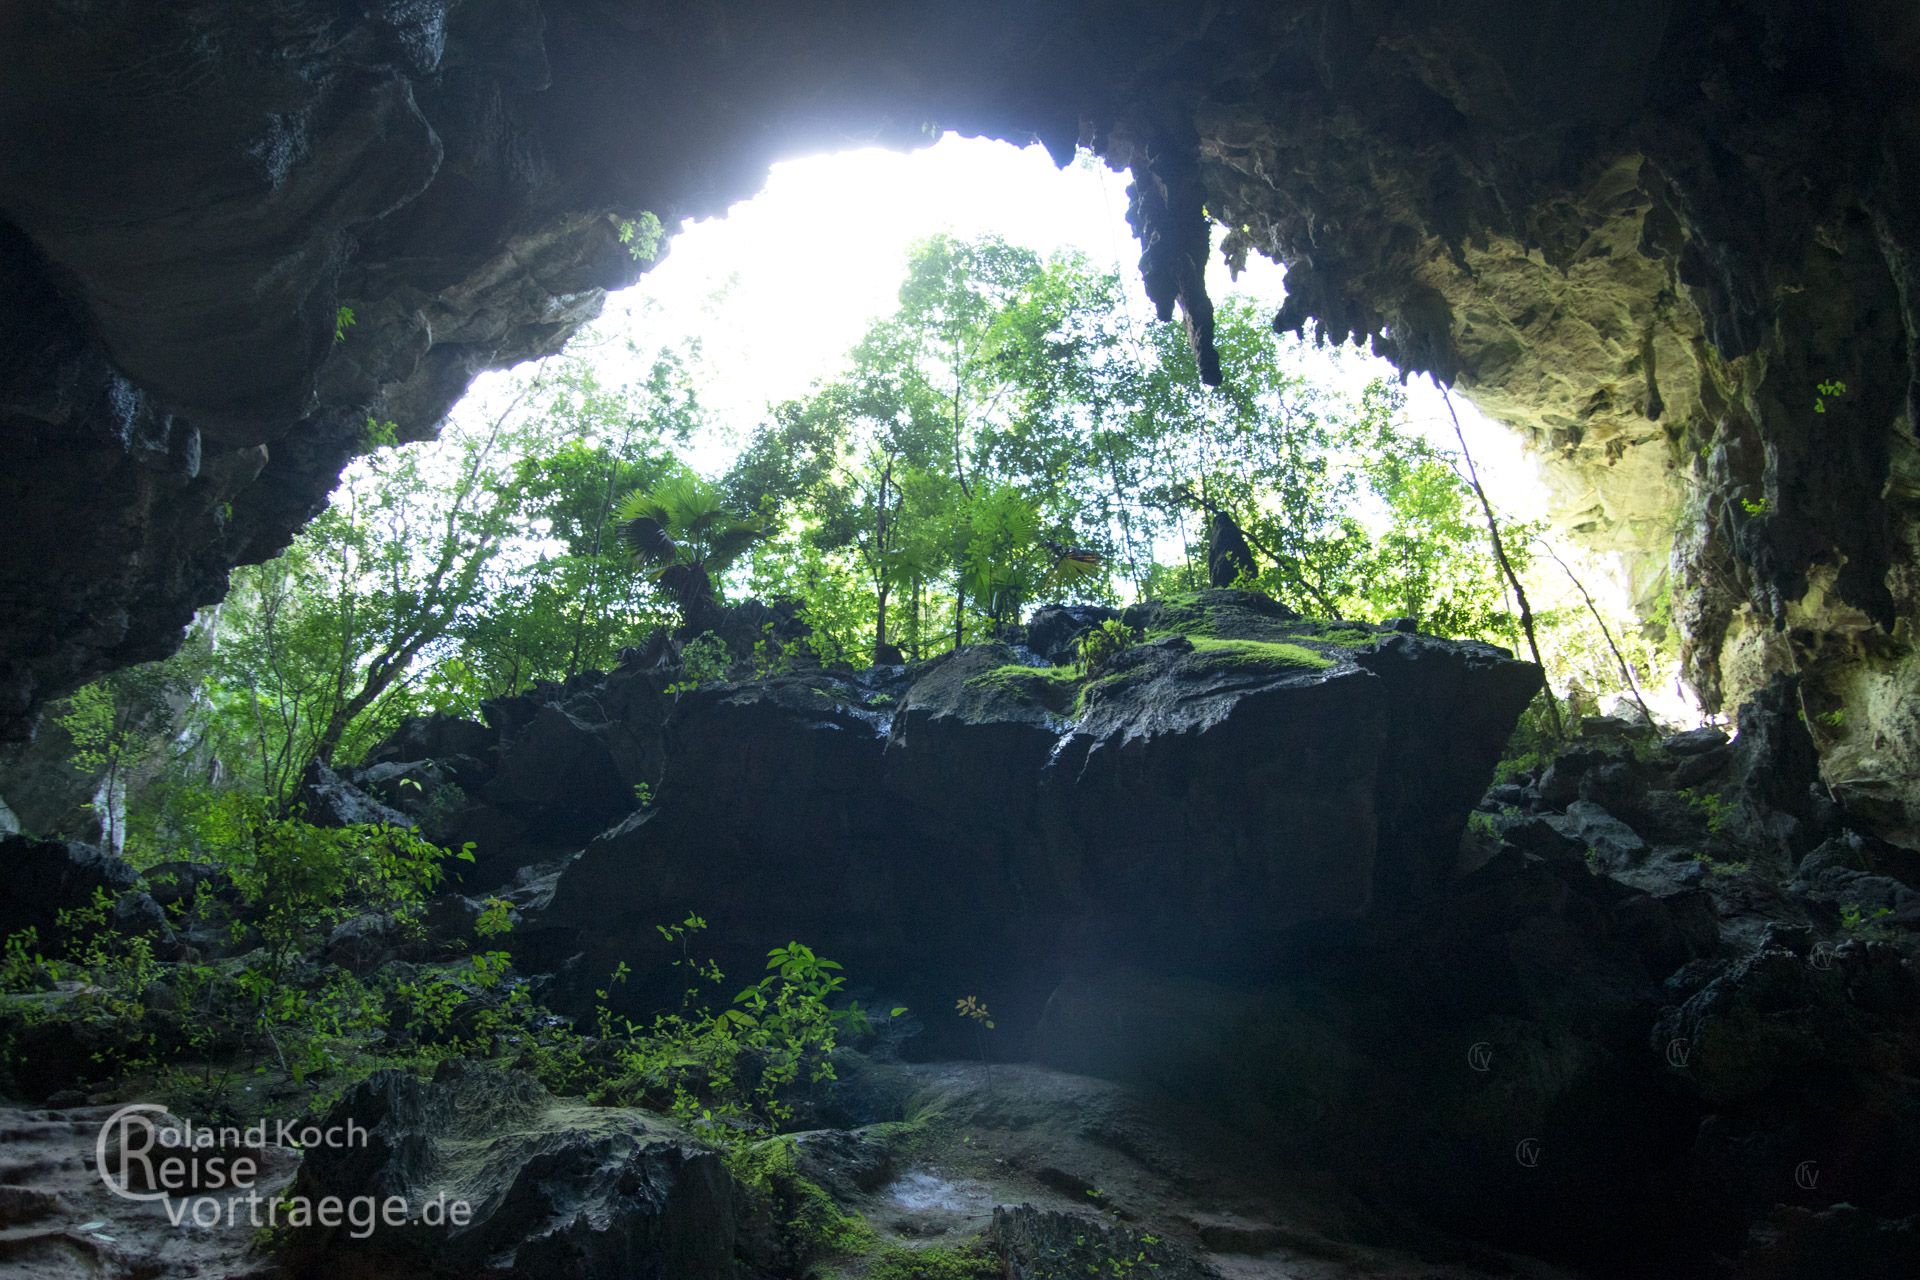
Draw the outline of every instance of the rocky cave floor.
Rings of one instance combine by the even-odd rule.
[[[796,1168],[874,1231],[865,1258],[823,1259],[788,1273],[766,1211],[719,1205],[694,1223],[741,1249],[748,1236],[777,1275],[999,1276],[999,1255],[1011,1254],[1030,1276],[1151,1275],[1166,1277],[1425,1280],[1490,1276],[1559,1277],[1574,1273],[1435,1235],[1423,1239],[1391,1230],[1326,1176],[1276,1159],[1259,1132],[1153,1094],[1033,1065],[947,1062],[868,1067],[904,1105],[900,1120],[802,1133],[795,1140]],[[11,1274],[54,1277],[275,1276],[286,1272],[250,1229],[175,1227],[162,1206],[112,1198],[94,1174],[94,1140],[111,1107],[51,1109],[7,1107],[0,1114],[6,1144],[0,1262]],[[584,1159],[588,1167],[573,1187],[555,1190],[557,1222],[587,1220],[620,1236],[625,1206],[598,1175],[654,1148],[698,1149],[698,1139],[654,1114],[561,1101],[523,1085],[527,1100],[506,1126],[435,1133],[433,1161],[414,1188],[429,1195],[499,1177],[498,1157]],[[293,1271],[337,1275],[426,1274],[390,1257],[296,1255]],[[444,1086],[460,1099],[512,1085],[456,1070]],[[261,1188],[285,1191],[300,1163],[296,1152],[280,1151]],[[569,1258],[608,1264],[588,1274],[634,1275],[587,1245]],[[546,1275],[538,1261],[511,1258],[512,1274]],[[924,1252],[929,1270],[910,1266]]]
[[[400,1275],[735,1277],[1126,1277],[1805,1276],[1918,1274],[1920,1009],[1912,969],[1920,933],[1920,856],[1859,833],[1821,788],[1791,685],[1782,680],[1743,710],[1737,738],[1712,728],[1667,735],[1629,717],[1590,717],[1555,751],[1505,760],[1423,892],[1385,893],[1357,925],[1310,925],[1261,972],[1206,980],[1180,955],[1081,950],[1041,977],[1030,1027],[1007,1030],[986,1062],[911,1017],[840,1053],[839,1079],[812,1089],[770,1176],[753,1176],[659,1114],[554,1097],[511,1062],[449,1062],[430,1080],[384,1070],[334,1096],[326,1121],[364,1124],[368,1149],[270,1152],[261,1188],[319,1195],[461,1195],[477,1207],[470,1227],[264,1233],[171,1226],[160,1206],[110,1198],[92,1171],[97,1125],[144,1086],[98,1079],[84,1028],[15,1038],[0,1133],[0,1270],[25,1276]],[[364,918],[336,928],[321,959],[362,972],[450,966],[487,894],[514,904],[517,964],[565,1008],[565,908],[571,875],[611,921],[659,914],[645,902],[614,903],[592,860],[649,856],[659,877],[675,868],[640,837],[695,821],[708,833],[693,862],[721,884],[734,846],[762,858],[751,808],[719,782],[591,834],[517,793],[533,767],[565,771],[588,796],[596,758],[626,791],[657,730],[676,761],[714,743],[765,742],[790,755],[741,761],[770,779],[804,772],[792,795],[770,782],[784,843],[861,840],[850,778],[897,765],[902,744],[1034,769],[1014,731],[1031,732],[1043,763],[1088,733],[1117,753],[1170,714],[1198,716],[1170,738],[1193,766],[1212,737],[1312,716],[1324,751],[1402,664],[1467,706],[1495,686],[1504,656],[1373,628],[1322,633],[1218,595],[1205,601],[1214,635],[1281,627],[1320,658],[1229,664],[1178,635],[1139,647],[1136,676],[1078,703],[1011,670],[1051,671],[1046,629],[917,674],[797,672],[662,704],[652,672],[626,670],[489,709],[490,726],[414,723],[357,773],[314,778],[314,811],[493,831],[495,842],[411,939]],[[6,837],[9,924],[109,886],[130,918],[154,916],[130,869],[86,847]],[[1383,849],[1410,820],[1394,794],[1423,781],[1418,760],[1361,778]],[[239,1076],[228,1111],[301,1113],[313,1096],[272,1071]],[[993,933],[997,903],[934,895],[984,951],[1018,946]],[[1006,1019],[1021,1017],[1025,952],[1019,973],[982,979]],[[895,975],[873,974],[884,996],[937,962],[938,934]],[[882,956],[899,941],[848,932],[821,953]],[[927,809],[910,775],[888,776],[890,804]],[[1070,786],[1098,787],[1102,751],[1089,749]],[[74,998],[57,990],[5,997],[9,1005]],[[1271,812],[1214,810],[1226,821],[1269,822]],[[213,944],[163,936],[162,956]],[[431,794],[459,777],[462,810]],[[1007,821],[1050,830],[1045,808]],[[767,884],[742,883],[741,902],[767,898]],[[951,769],[942,786],[964,794],[967,770]],[[832,824],[795,796],[825,797]],[[1221,926],[1260,942],[1258,921]]]

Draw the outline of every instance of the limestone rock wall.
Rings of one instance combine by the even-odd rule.
[[[648,209],[670,224],[750,194],[774,157],[853,144],[911,145],[943,128],[1044,143],[1063,160],[1080,141],[1138,175],[1130,210],[1150,296],[1206,350],[1211,310],[1201,281],[1210,218],[1230,227],[1229,253],[1263,252],[1289,264],[1291,296],[1277,324],[1368,340],[1407,369],[1432,371],[1526,434],[1546,458],[1563,526],[1624,560],[1650,626],[1670,626],[1708,702],[1729,706],[1779,668],[1799,669],[1830,769],[1891,825],[1912,825],[1920,771],[1903,697],[1911,671],[1914,367],[1920,355],[1920,132],[1912,96],[1920,16],[1887,0],[1573,3],[1569,0],[1225,0],[1199,7],[1064,0],[829,6],[624,0],[186,0],[45,0],[0,17],[0,733],[21,734],[37,706],[96,673],[168,651],[193,608],[219,596],[229,566],[273,554],[318,507],[373,416],[427,435],[476,371],[551,351],[642,269],[617,238],[618,223]]]

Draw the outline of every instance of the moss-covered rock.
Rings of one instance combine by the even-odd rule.
[[[1035,702],[1059,714],[1070,709],[1084,680],[1083,674],[1071,666],[1035,666],[1008,662],[968,678],[967,683],[971,687],[1004,693],[1014,698]]]
[[[1426,894],[1451,861],[1460,830],[1539,674],[1498,650],[1346,625],[1322,630],[1251,592],[1216,591],[1128,610],[1144,640],[1110,654],[1094,679],[1012,644],[971,646],[905,672],[884,714],[851,697],[824,697],[821,677],[714,686],[676,700],[660,732],[671,768],[650,809],[610,829],[562,872],[552,904],[529,928],[524,946],[543,965],[580,953],[578,1000],[623,959],[636,975],[617,996],[642,1006],[680,987],[654,924],[699,910],[726,972],[755,972],[773,943],[802,937],[907,1006],[939,1010],[972,993],[993,1007],[1008,1049],[1018,1051],[1059,978],[1071,968],[1144,955],[1165,971],[1255,972],[1301,927],[1354,919],[1382,899],[1407,900]],[[580,707],[655,705],[612,687],[645,675],[626,671],[579,695]],[[930,1018],[931,1036],[969,1052],[961,1027]],[[1365,633],[1367,645],[1337,644],[1326,632]]]
[[[1324,670],[1335,666],[1335,659],[1292,642],[1230,639],[1199,635],[1189,637],[1198,664],[1259,669],[1285,669]]]

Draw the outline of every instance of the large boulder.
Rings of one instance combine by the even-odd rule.
[[[342,776],[324,762],[317,759],[310,763],[303,778],[297,801],[306,820],[318,826],[339,827],[358,825],[385,825],[406,827],[414,825],[409,818],[360,786],[354,778]]]
[[[0,939],[29,928],[36,930],[41,945],[51,945],[59,912],[88,905],[99,891],[117,899],[132,888],[137,876],[130,864],[88,845],[37,840],[17,835],[0,836]]]
[[[316,1228],[297,1242],[291,1258],[294,1275],[333,1279],[400,1274],[484,1275],[505,1280],[584,1280],[615,1275],[636,1280],[733,1280],[741,1273],[735,1257],[746,1203],[719,1154],[660,1117],[636,1111],[591,1108],[558,1102],[531,1080],[478,1067],[448,1066],[429,1083],[396,1071],[379,1072],[349,1092],[321,1122],[322,1131],[350,1138],[311,1147],[291,1194],[311,1200],[401,1197],[412,1215],[404,1226]]]
[[[1461,829],[1514,721],[1539,684],[1537,670],[1487,646],[1434,640],[1357,625],[1310,624],[1247,592],[1210,592],[1154,610],[1128,612],[1144,639],[1093,676],[1043,663],[1025,647],[973,646],[914,669],[895,684],[814,674],[681,693],[665,722],[668,768],[654,803],[591,842],[523,944],[550,966],[579,954],[578,986],[588,990],[623,960],[636,972],[625,992],[638,1004],[678,991],[672,951],[653,927],[698,912],[711,926],[702,942],[730,973],[757,973],[767,947],[803,939],[881,992],[927,1011],[975,994],[995,1009],[1008,1047],[1020,1046],[1060,977],[1125,961],[1168,973],[1256,983],[1310,931],[1343,928],[1379,903],[1418,900],[1450,868]],[[616,702],[633,673],[611,678],[600,700]]]

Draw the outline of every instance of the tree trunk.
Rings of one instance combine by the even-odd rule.
[[[874,549],[871,566],[875,582],[877,602],[874,661],[881,662],[881,654],[888,641],[887,628],[889,599],[891,583],[887,567],[891,523],[888,502],[894,459],[889,455],[880,483],[876,505]]]

